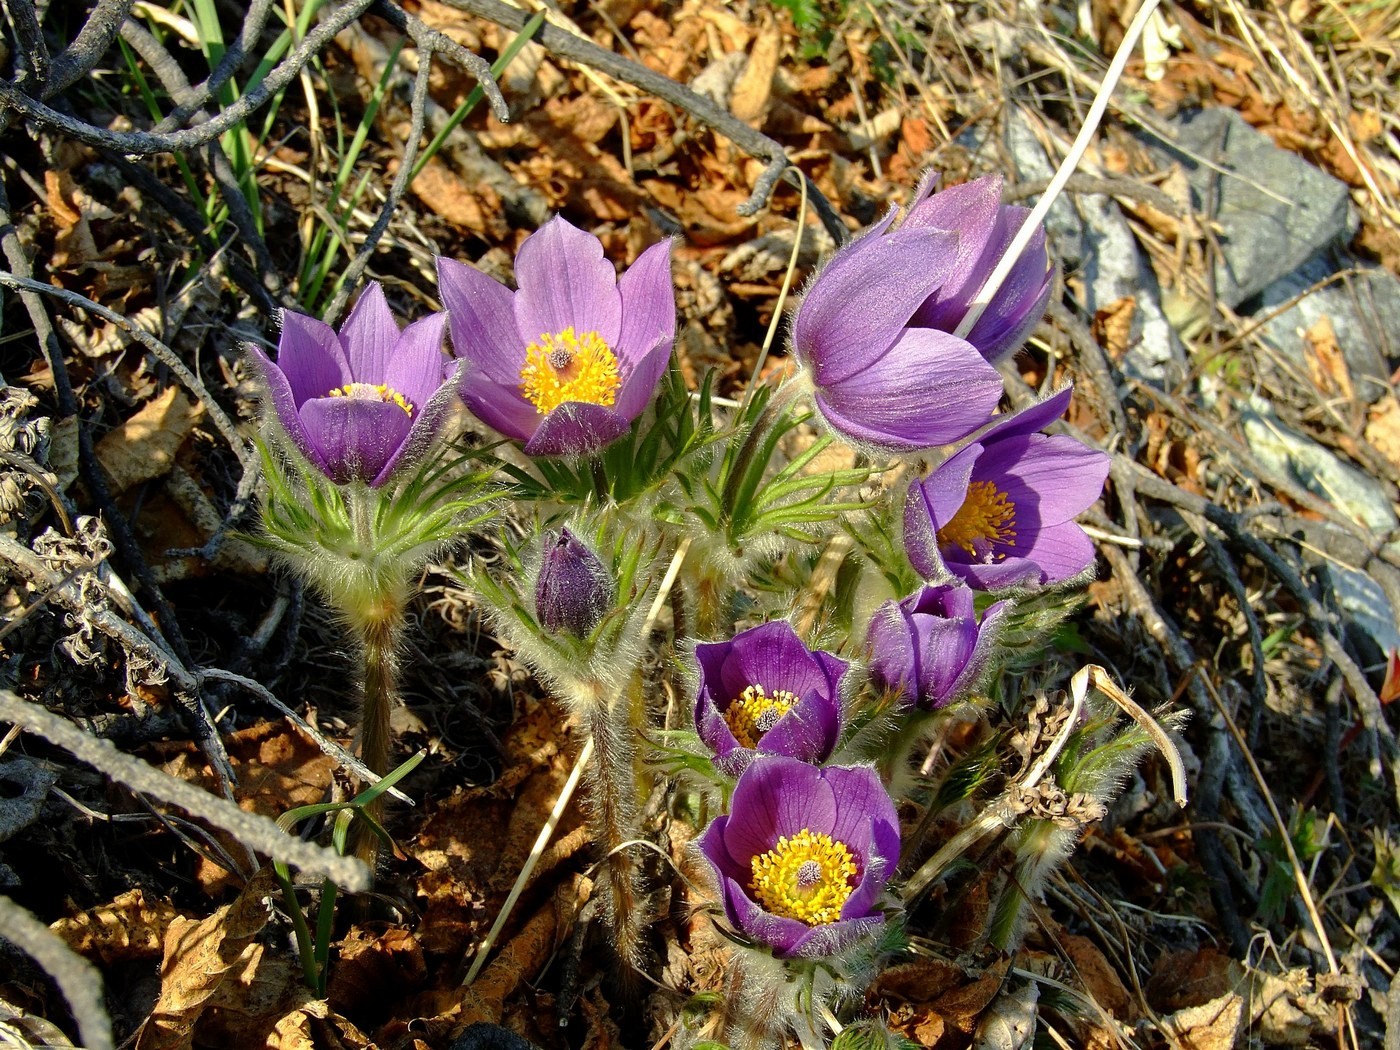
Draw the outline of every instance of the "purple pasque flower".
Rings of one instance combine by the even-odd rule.
[[[950,271],[914,313],[909,323],[916,327],[951,332],[956,330],[982,287],[1029,216],[1029,208],[1001,205],[1002,176],[993,174],[933,193],[936,175],[928,173],[917,190],[901,230],[935,229],[956,232],[958,239]],[[1048,256],[1044,228],[1037,228],[1008,276],[966,337],[990,363],[1018,350],[1044,315],[1051,292],[1054,271]]]
[[[646,406],[667,366],[675,333],[675,305],[670,273],[670,242],[652,245],[619,279],[597,238],[556,216],[525,240],[515,258],[515,292],[470,266],[440,258],[438,264],[440,295],[449,313],[454,354],[470,362],[461,395],[476,416],[507,437],[524,442],[525,453],[538,456],[581,455],[596,451],[622,435]]]
[[[990,590],[1013,586],[1041,585],[1072,579],[1093,563],[1094,545],[1073,519],[1099,499],[1109,468],[1109,457],[1068,436],[1050,436],[1036,432],[1063,414],[1073,392],[1067,387],[1040,403],[1004,418],[908,489],[904,511],[904,541],[910,562],[926,579],[955,574],[974,588]]]
[[[818,767],[785,756],[759,756],[737,781],[728,814],[714,819],[699,838],[699,849],[717,875],[727,920],[743,935],[772,947],[782,957],[825,958],[840,952],[879,927],[885,919],[875,902],[896,868],[901,843],[896,809],[873,767]]]
[[[934,328],[913,326],[914,315],[956,269],[959,241],[958,233],[920,227],[889,231],[895,216],[893,211],[862,235],[839,250],[811,284],[793,319],[792,350],[811,377],[817,407],[831,427],[852,443],[901,452],[937,447],[963,438],[989,420],[1002,391],[1000,376],[971,342]]]
[[[835,748],[843,723],[840,683],[850,664],[826,652],[809,650],[789,622],[778,620],[743,631],[727,642],[697,644],[694,655],[701,674],[695,709],[695,724],[702,742],[714,752],[716,766],[729,776],[738,776],[760,753],[782,755],[813,763],[824,761]]]
[[[987,608],[978,622],[972,590],[960,583],[926,586],[902,601],[888,600],[873,615],[867,634],[870,679],[877,687],[899,695],[899,704],[934,711],[962,698],[974,687],[987,665],[1000,620],[1009,609],[1009,603],[1000,600]]]
[[[577,636],[587,635],[602,619],[612,604],[615,588],[613,578],[599,557],[576,537],[566,526],[556,534],[548,534],[544,541],[544,553],[534,591],[536,616],[541,626],[553,633],[565,632]]]
[[[277,418],[297,449],[325,475],[338,484],[360,481],[379,488],[398,470],[423,460],[450,414],[457,397],[455,374],[444,383],[444,314],[435,313],[400,330],[378,282],[368,284],[338,333],[317,318],[283,310],[276,364],[256,347],[249,347],[250,361],[260,377]]]

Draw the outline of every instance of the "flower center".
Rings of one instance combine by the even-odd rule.
[[[570,326],[561,332],[543,335],[526,349],[526,362],[521,372],[521,393],[543,416],[565,402],[578,402],[607,406],[613,405],[621,382],[616,356],[595,330],[579,334]]]
[[[414,407],[405,396],[385,384],[376,385],[354,382],[329,391],[329,397],[345,397],[362,400],[377,400],[396,404],[412,418]]]
[[[754,748],[765,734],[797,703],[799,698],[788,690],[776,690],[771,696],[766,694],[763,686],[756,684],[747,687],[722,713],[737,742],[743,747]]]
[[[854,857],[847,845],[824,834],[804,828],[791,837],[781,836],[773,849],[751,859],[752,877],[751,888],[759,904],[771,914],[794,919],[814,926],[838,921],[842,907],[853,891],[858,872]]]
[[[953,517],[936,535],[940,548],[958,547],[983,562],[1006,557],[993,551],[993,544],[1015,545],[1015,508],[1006,493],[1000,490],[991,481],[974,481],[969,486],[965,501]]]

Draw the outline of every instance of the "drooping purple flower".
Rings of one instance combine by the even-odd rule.
[[[933,711],[963,698],[985,670],[1001,617],[1010,609],[1003,600],[988,606],[980,620],[976,616],[973,592],[960,583],[924,587],[903,601],[889,600],[873,615],[867,634],[870,678],[877,687],[899,694],[899,703]]]
[[[922,227],[888,231],[895,217],[893,211],[864,234],[839,250],[810,286],[794,318],[791,346],[800,363],[811,373],[817,407],[831,427],[853,443],[902,452],[938,447],[964,437],[989,421],[1002,390],[999,375],[970,342],[934,328],[912,327],[914,314],[956,270],[959,234]]]
[[[544,554],[535,588],[536,619],[547,631],[568,633],[578,636],[587,635],[601,620],[613,602],[614,582],[606,567],[598,556],[564,527],[558,533],[546,536]]]
[[[1058,582],[1076,577],[1093,563],[1094,545],[1073,519],[1099,499],[1109,468],[1109,457],[1068,436],[1050,436],[1036,432],[1063,414],[1072,393],[1068,387],[1040,403],[1004,418],[922,479],[911,484],[904,507],[904,541],[910,562],[925,578],[938,579],[951,572],[975,588],[987,590]]]
[[[694,718],[700,739],[715,753],[716,766],[730,777],[739,775],[760,753],[782,755],[813,763],[824,761],[836,746],[843,722],[839,683],[850,664],[826,652],[809,650],[788,621],[774,621],[742,632],[727,642],[697,644],[694,656],[701,672]]]
[[[331,480],[340,484],[357,481],[380,487],[397,471],[419,462],[426,456],[456,402],[456,372],[444,383],[444,315],[437,312],[400,330],[378,282],[369,283],[338,333],[316,318],[284,310],[276,364],[257,347],[249,346],[250,358],[278,420],[298,450]]]
[[[523,442],[526,454],[539,456],[582,455],[598,450],[622,435],[646,406],[666,368],[675,334],[675,306],[670,274],[670,244],[664,241],[647,249],[619,279],[597,238],[556,216],[523,242],[515,259],[516,292],[470,266],[440,258],[438,264],[440,294],[449,313],[454,354],[471,362],[463,386],[463,398],[476,416],[507,437]]]
[[[771,947],[780,957],[825,958],[841,952],[885,922],[875,903],[898,862],[900,838],[896,809],[874,769],[866,766],[819,768],[791,758],[765,755],[756,759],[738,780],[728,814],[712,821],[699,840],[700,851],[716,872],[728,921],[741,933]]]
[[[911,326],[950,332],[958,328],[973,301],[1030,214],[1027,208],[1001,205],[1002,177],[994,174],[933,193],[936,177],[930,172],[918,187],[901,230],[933,229],[957,232],[958,241],[950,272],[912,315]],[[1048,257],[1044,227],[1037,229],[993,298],[966,337],[988,361],[995,362],[1019,349],[1043,316],[1051,293],[1054,271]]]

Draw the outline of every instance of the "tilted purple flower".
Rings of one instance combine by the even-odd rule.
[[[456,370],[445,383],[443,341],[446,316],[437,312],[400,330],[378,282],[369,283],[337,335],[329,325],[309,316],[284,310],[276,364],[256,347],[249,347],[250,361],[258,374],[277,418],[298,450],[331,480],[340,484],[357,481],[380,487],[397,471],[423,461],[456,402]]]
[[[454,354],[471,362],[463,386],[463,398],[476,416],[507,437],[523,442],[526,454],[540,456],[579,455],[595,452],[623,434],[646,406],[667,366],[675,333],[675,305],[670,273],[669,241],[648,248],[619,279],[597,238],[557,216],[526,239],[515,261],[516,292],[470,266],[440,258],[438,264],[440,295],[449,313]]]
[[[612,603],[615,589],[613,580],[602,560],[566,528],[545,537],[543,557],[535,587],[535,605],[537,621],[548,631],[569,633],[579,636],[586,635],[600,622]]]
[[[701,740],[716,754],[716,766],[730,777],[740,774],[760,753],[782,755],[813,763],[824,761],[836,746],[843,724],[840,681],[850,664],[826,652],[809,650],[788,621],[774,621],[742,632],[727,642],[697,644],[694,655],[701,674],[695,710],[695,724]]]
[[[870,679],[877,687],[899,694],[900,703],[933,711],[963,698],[976,685],[987,664],[1000,620],[1010,607],[1002,600],[986,608],[979,622],[975,609],[973,592],[960,583],[924,587],[903,601],[886,601],[873,616],[867,634]]]
[[[933,229],[956,232],[959,240],[950,271],[912,316],[910,325],[950,333],[958,328],[973,301],[1030,214],[1027,208],[1001,205],[1002,176],[990,175],[933,193],[935,178],[931,172],[919,186],[901,230]],[[993,298],[966,337],[988,361],[995,362],[1019,349],[1043,316],[1050,297],[1054,271],[1048,257],[1044,227],[1037,229]]]
[[[1064,413],[1072,393],[1068,387],[1038,404],[1004,418],[925,477],[910,484],[904,508],[904,540],[909,561],[925,578],[938,579],[951,572],[979,590],[1045,584],[1073,578],[1093,564],[1094,545],[1073,519],[1099,499],[1109,468],[1109,457],[1068,436],[1047,436],[1037,432]]]
[[[913,326],[913,316],[954,271],[958,256],[958,234],[928,228],[889,230],[894,218],[893,211],[858,238],[839,250],[807,290],[793,323],[792,348],[800,363],[810,372],[818,408],[829,425],[852,443],[903,452],[937,447],[963,438],[989,420],[1003,389],[998,374],[972,344],[945,331]]]
[[[874,769],[864,766],[820,768],[783,756],[759,756],[738,780],[728,815],[715,818],[700,837],[699,850],[716,872],[727,919],[737,931],[774,949],[782,957],[821,958],[838,954],[880,927],[885,918],[875,903],[897,865],[901,843],[896,809]]]

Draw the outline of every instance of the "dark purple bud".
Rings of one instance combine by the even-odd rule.
[[[535,589],[536,616],[542,627],[551,632],[565,632],[579,636],[587,635],[602,619],[612,604],[614,593],[613,581],[603,562],[565,527],[556,535],[547,536],[544,555]]]

